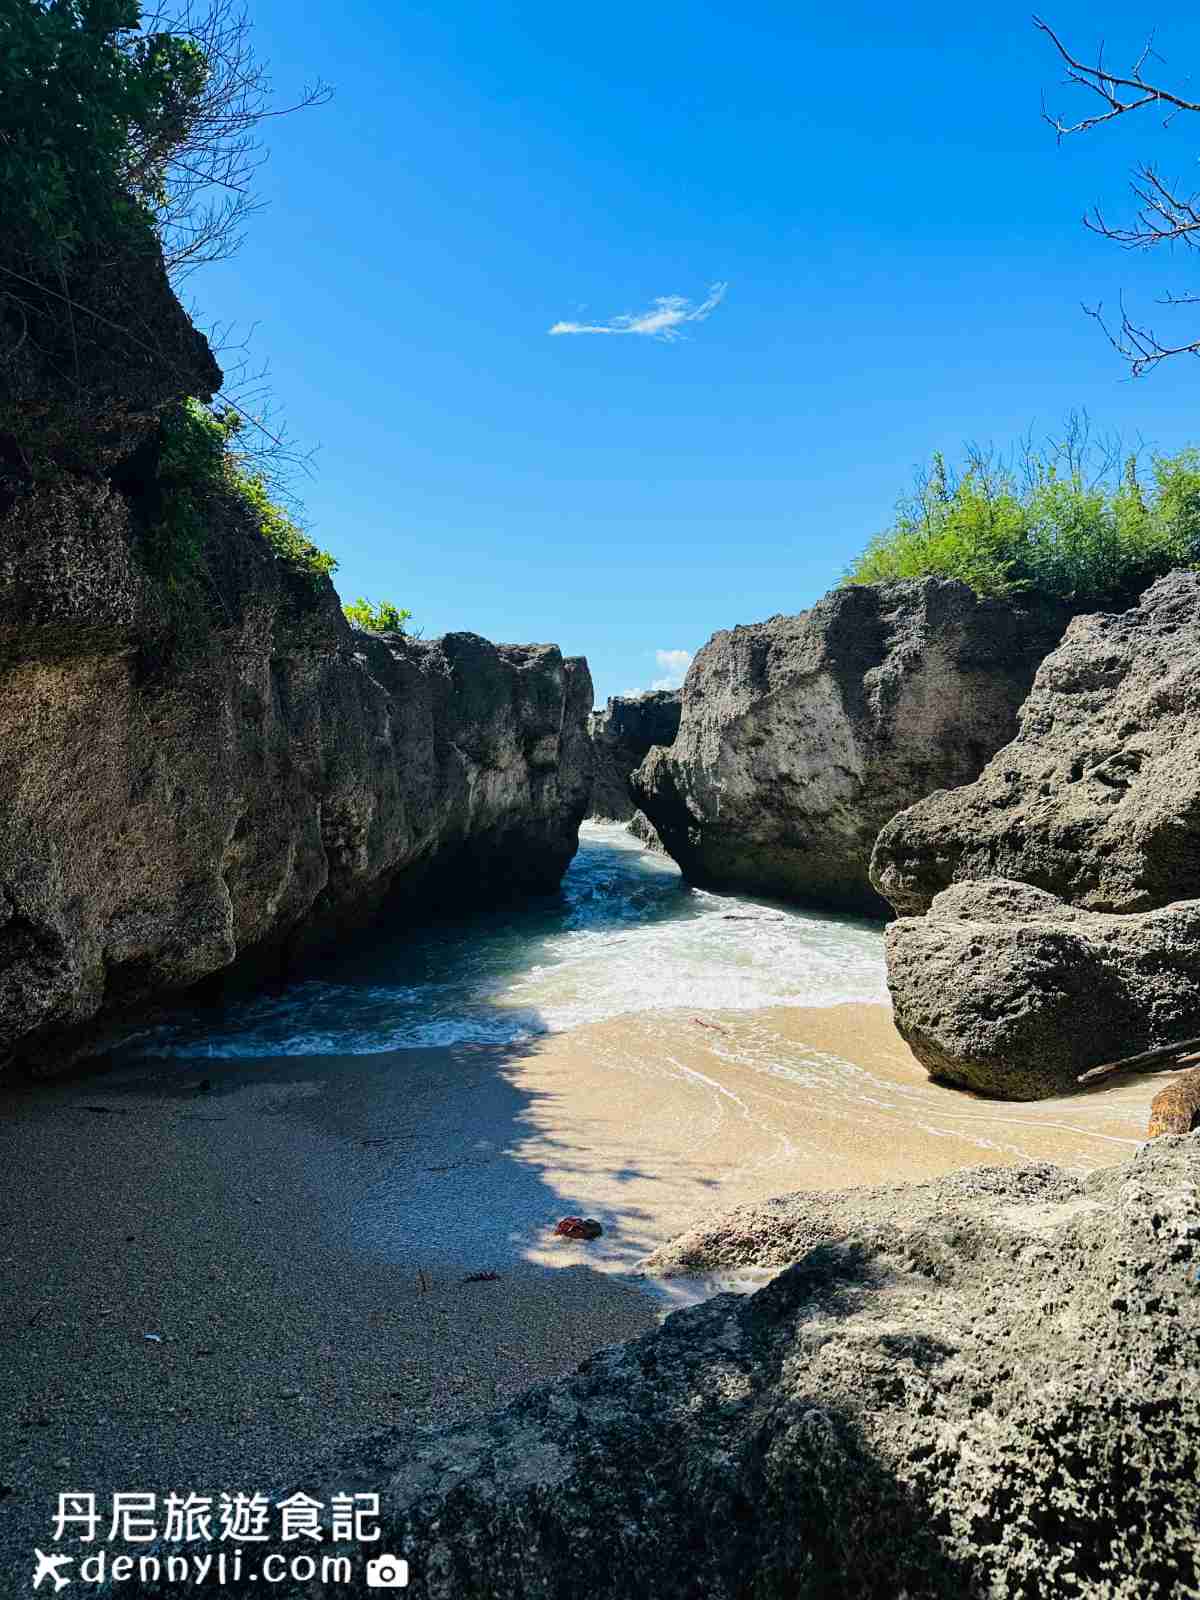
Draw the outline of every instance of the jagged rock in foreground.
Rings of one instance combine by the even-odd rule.
[[[689,879],[704,884],[883,914],[887,907],[869,882],[868,865],[875,838],[885,821],[931,791],[969,782],[1016,730],[1016,716],[1039,663],[1061,636],[1067,613],[1050,603],[1025,609],[1000,600],[981,600],[959,581],[927,580],[837,589],[806,612],[716,634],[696,656],[685,681],[680,732],[670,749],[654,749],[633,777],[634,796]]]
[[[1077,617],[1037,674],[1015,738],[968,787],[930,796],[894,818],[880,833],[871,869],[874,885],[902,915],[925,912],[938,892],[956,880],[1006,878],[1036,885],[1079,907],[1108,912],[1143,911],[1178,900],[1200,898],[1200,572],[1177,572],[1155,583],[1129,612]]]
[[[604,709],[594,711],[589,719],[589,732],[593,740],[594,768],[591,815],[598,820],[630,821],[636,812],[628,781],[632,772],[655,745],[670,745],[678,732],[681,709],[681,690],[658,690],[635,696],[610,697]]]
[[[1167,1137],[1142,1147],[1129,1165],[1077,1177],[1050,1167],[976,1169],[918,1186],[790,1197],[721,1218],[652,1258],[660,1269],[691,1271],[749,1263],[792,1264],[754,1297],[723,1296],[672,1316],[660,1330],[586,1360],[574,1377],[532,1390],[502,1412],[439,1432],[393,1431],[354,1442],[307,1474],[299,1487],[323,1501],[346,1489],[383,1491],[383,1548],[410,1560],[413,1600],[749,1600],[933,1600],[1152,1600],[1200,1593],[1200,1387],[1195,1366],[1200,1330],[1200,1137]],[[271,1587],[278,1595],[321,1594],[316,1582]]]
[[[1200,899],[1180,902],[1149,912],[1117,915],[1084,911],[1025,884],[997,880],[956,884],[938,894],[925,917],[905,917],[890,925],[886,939],[888,977],[897,1028],[921,1063],[938,1080],[999,1098],[1032,1099],[1076,1091],[1078,1076],[1089,1068],[1195,1035],[1200,1009]]]

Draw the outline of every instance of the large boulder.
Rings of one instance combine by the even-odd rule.
[[[609,697],[604,708],[595,710],[589,719],[589,733],[593,742],[593,787],[590,813],[596,820],[631,821],[637,813],[630,787],[630,776],[655,745],[671,745],[678,731],[681,712],[681,690],[658,690],[634,696]]]
[[[960,581],[925,580],[837,589],[806,612],[717,633],[697,655],[686,678],[679,734],[670,749],[654,749],[632,778],[635,799],[692,882],[883,914],[887,904],[870,884],[868,866],[875,837],[886,820],[931,791],[969,782],[1015,733],[1017,713],[1042,658],[1061,636],[1067,613],[1053,604],[1024,606],[979,598]]]
[[[670,1317],[658,1331],[588,1359],[573,1377],[531,1390],[503,1411],[439,1431],[392,1430],[348,1444],[292,1485],[327,1505],[335,1493],[381,1491],[383,1536],[377,1545],[342,1547],[356,1576],[380,1548],[408,1559],[413,1600],[692,1600],[882,1600],[904,1595],[923,1600],[1159,1600],[1196,1593],[1200,1577],[1200,1390],[1197,1386],[1200,1138],[1166,1137],[1143,1147],[1130,1165],[1079,1177],[1051,1168],[978,1168],[920,1186],[789,1197],[698,1229],[658,1266],[688,1271],[731,1265],[792,1263],[752,1298],[724,1295]],[[270,1588],[287,1599],[324,1594],[319,1561]],[[295,1543],[257,1547],[246,1563],[284,1573]],[[228,1592],[252,1594],[263,1585],[246,1576]],[[146,1594],[175,1592],[150,1580]]]
[[[1178,572],[1158,581],[1129,612],[1077,617],[1038,671],[1013,739],[968,786],[928,795],[883,827],[873,853],[872,882],[901,914],[922,913],[952,881],[1006,878],[1040,887],[1081,908],[1130,913],[1200,896],[1200,572]]]
[[[1040,889],[1005,880],[956,884],[938,894],[926,916],[901,918],[887,930],[886,954],[896,1027],[934,1079],[992,1096],[1024,1100],[1075,1091],[1079,1075],[1093,1066],[1197,1035],[1200,1014],[1200,899],[1178,902],[1149,912],[1118,915],[1081,910]]]

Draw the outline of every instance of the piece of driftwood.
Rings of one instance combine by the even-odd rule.
[[[1148,1050],[1121,1060],[1104,1064],[1091,1069],[1078,1077],[1077,1082],[1082,1085],[1098,1081],[1123,1070],[1139,1071],[1148,1069],[1158,1064],[1172,1061],[1180,1057],[1200,1052],[1200,1036]]]

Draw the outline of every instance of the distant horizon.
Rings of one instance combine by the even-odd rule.
[[[292,435],[315,452],[313,477],[297,485],[316,540],[339,559],[338,593],[404,605],[427,637],[465,628],[499,641],[551,640],[591,664],[598,703],[670,678],[659,657],[688,658],[717,630],[806,607],[835,584],[936,449],[955,460],[968,440],[1008,448],[1028,430],[1049,433],[1072,408],[1087,408],[1098,426],[1170,453],[1198,439],[1191,363],[1170,363],[1135,383],[1082,306],[1129,304],[1172,330],[1187,318],[1154,302],[1188,287],[1178,259],[1121,251],[1082,227],[1081,213],[1098,201],[1115,221],[1129,216],[1128,174],[1139,159],[1172,169],[1194,160],[1187,123],[1129,119],[1058,144],[1040,109],[1077,107],[1049,43],[1017,9],[978,17],[936,3],[902,14],[873,0],[831,16],[816,6],[719,7],[703,19],[681,6],[608,12],[605,32],[637,47],[598,51],[589,25],[542,4],[503,17],[466,2],[450,14],[350,0],[332,30],[319,14],[258,0],[250,17],[283,105],[318,74],[334,86],[331,104],[271,123],[271,159],[258,176],[266,203],[238,254],[187,281],[199,324],[249,329]],[[1121,64],[1145,42],[1121,10],[1069,0],[1049,18],[1072,46]],[[1200,19],[1170,19],[1155,34],[1166,75],[1179,82],[1200,50]]]

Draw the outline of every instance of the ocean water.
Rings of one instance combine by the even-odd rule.
[[[140,1040],[139,1054],[203,1057],[372,1053],[458,1043],[514,1043],[629,1014],[694,1007],[718,1011],[885,1001],[882,926],[860,918],[802,911],[767,901],[692,889],[669,858],[645,849],[620,825],[585,823],[577,855],[555,896],[418,930],[380,931],[308,980],[227,1007],[181,1017]]]

